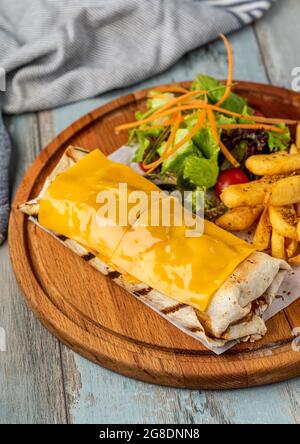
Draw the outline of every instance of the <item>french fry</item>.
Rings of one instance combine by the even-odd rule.
[[[271,236],[272,229],[271,226],[269,219],[268,208],[265,208],[261,216],[257,226],[256,229],[253,239],[253,243],[254,245],[259,251],[263,251],[268,249],[269,247]]]
[[[300,255],[298,255],[289,259],[289,263],[293,265],[299,265],[300,263]]]
[[[300,219],[297,224],[297,231],[298,239],[300,242]]]
[[[273,257],[280,259],[286,259],[285,248],[285,240],[284,236],[280,235],[277,231],[273,229],[272,233],[271,242],[271,253]]]
[[[290,206],[279,207],[275,207],[269,206],[269,216],[272,227],[277,233],[286,238],[293,239],[297,241],[298,240],[297,229],[296,222],[297,224],[296,213],[294,208],[291,204]]]
[[[299,244],[297,240],[292,239],[288,239],[287,242],[286,248],[286,252],[287,256],[289,259],[294,257],[295,256],[297,251],[298,245]]]
[[[293,172],[300,169],[300,151],[295,154],[289,154],[286,152],[280,152],[264,155],[255,155],[248,158],[246,162],[246,166],[253,174],[261,176],[279,175]]]
[[[297,176],[292,176],[281,179],[276,182],[272,185],[270,198],[268,203],[272,206],[282,206],[295,204],[300,202],[300,175],[295,175]]]
[[[270,188],[265,195],[264,199],[263,204],[264,207],[268,207],[269,206],[269,202],[271,194],[271,189],[273,188]]]
[[[300,151],[300,123],[298,123],[296,131],[296,145],[299,151]]]
[[[255,207],[239,207],[231,209],[224,214],[216,220],[216,224],[225,229],[231,231],[241,231],[249,229],[259,217],[263,210],[263,206],[257,206]]]
[[[299,151],[296,145],[294,144],[292,144],[289,151],[289,155],[290,153],[291,155],[299,153]]]
[[[265,197],[267,193],[271,189],[274,179],[272,178],[262,178],[262,179],[243,184],[238,184],[229,186],[225,188],[220,197],[224,204],[229,208],[244,207],[251,206],[251,207],[263,204]]]

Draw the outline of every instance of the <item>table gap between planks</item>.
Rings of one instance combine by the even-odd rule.
[[[10,264],[7,243],[0,251],[0,327],[5,327],[7,338],[7,352],[0,352],[0,423],[175,423],[179,424],[226,423],[300,423],[300,379],[260,388],[222,392],[182,390],[155,386],[129,379],[94,365],[70,350],[44,329],[39,322],[26,307],[14,278]],[[217,42],[204,48],[191,52],[166,72],[132,87],[50,111],[6,118],[14,147],[13,162],[14,190],[28,167],[41,149],[58,133],[80,116],[98,106],[130,91],[158,84],[191,79],[200,71],[221,78],[226,77],[226,53],[221,43]],[[272,11],[261,21],[231,36],[235,58],[235,79],[275,83],[280,86],[291,87],[291,71],[294,66],[300,66],[300,54],[297,60],[297,43],[300,39],[300,4],[298,0],[278,0]]]

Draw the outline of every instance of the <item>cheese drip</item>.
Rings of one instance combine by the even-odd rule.
[[[186,237],[186,226],[156,227],[145,227],[140,225],[138,220],[134,226],[125,233],[110,262],[136,278],[177,301],[194,307],[202,311],[206,309],[212,296],[232,273],[238,265],[254,251],[252,246],[208,221],[204,222],[204,233],[199,237]]]
[[[205,311],[213,295],[239,264],[255,250],[252,246],[208,221],[204,221],[204,233],[199,237],[186,237],[188,227],[183,223],[179,226],[144,226],[141,222],[142,218],[137,214],[130,226],[99,226],[96,214],[102,204],[96,203],[96,197],[100,191],[109,191],[114,193],[118,202],[124,198],[119,194],[119,183],[126,183],[129,191],[143,191],[149,194],[153,191],[159,191],[156,186],[126,166],[109,160],[99,150],[95,150],[58,176],[51,184],[40,202],[39,223],[46,228],[75,240],[90,249],[97,252],[102,259],[136,279],[143,282],[177,301],[193,306],[201,311]],[[171,220],[178,208],[171,205]],[[133,207],[128,204],[128,212]]]

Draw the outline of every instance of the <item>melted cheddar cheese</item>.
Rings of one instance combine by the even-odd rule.
[[[205,311],[211,297],[222,284],[232,273],[237,266],[253,252],[253,248],[248,244],[235,236],[221,229],[211,222],[205,221],[204,232],[200,237],[186,237],[186,226],[156,227],[150,227],[140,226],[138,220],[135,225],[126,232],[112,257],[111,262],[136,278],[175,300]]]
[[[100,258],[135,279],[144,282],[155,289],[175,300],[195,307],[202,311],[206,309],[212,296],[240,263],[255,250],[252,246],[208,221],[204,221],[204,233],[198,237],[186,237],[187,226],[183,223],[179,226],[146,226],[141,223],[141,218],[138,214],[131,224],[124,226],[109,226],[109,216],[107,216],[107,226],[99,226],[97,214],[101,204],[96,202],[96,197],[100,191],[111,191],[120,201],[119,183],[127,183],[128,192],[139,190],[149,193],[159,190],[156,186],[128,167],[107,159],[98,149],[87,155],[72,167],[59,175],[51,184],[40,202],[39,223],[46,228],[75,240],[91,250],[98,252]],[[171,206],[172,215],[176,210]]]
[[[116,210],[117,222],[119,217],[119,203],[125,205],[128,197],[119,193],[119,183],[127,183],[128,194],[133,191],[141,190],[147,193],[158,190],[157,187],[125,165],[110,161],[98,150],[94,150],[64,172],[58,175],[46,191],[41,201],[38,215],[39,223],[47,229],[54,231],[78,242],[90,250],[99,252],[102,258],[110,258],[115,250],[122,237],[130,225],[118,226],[109,214],[102,215],[102,221],[99,217],[99,210],[103,203],[97,203],[97,197],[100,193],[113,193],[116,200]],[[135,205],[129,203],[127,213]]]

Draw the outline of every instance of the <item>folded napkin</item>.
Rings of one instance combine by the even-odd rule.
[[[219,33],[229,33],[261,17],[270,7],[274,0],[82,0],[21,0],[11,0],[7,2],[0,2],[0,67],[6,70],[6,92],[0,92],[3,113],[21,113],[27,111],[38,111],[94,96],[115,88],[128,86],[167,69],[187,52],[216,39]],[[10,143],[0,117],[0,244],[5,237],[9,207],[9,195],[8,176],[10,152]]]

